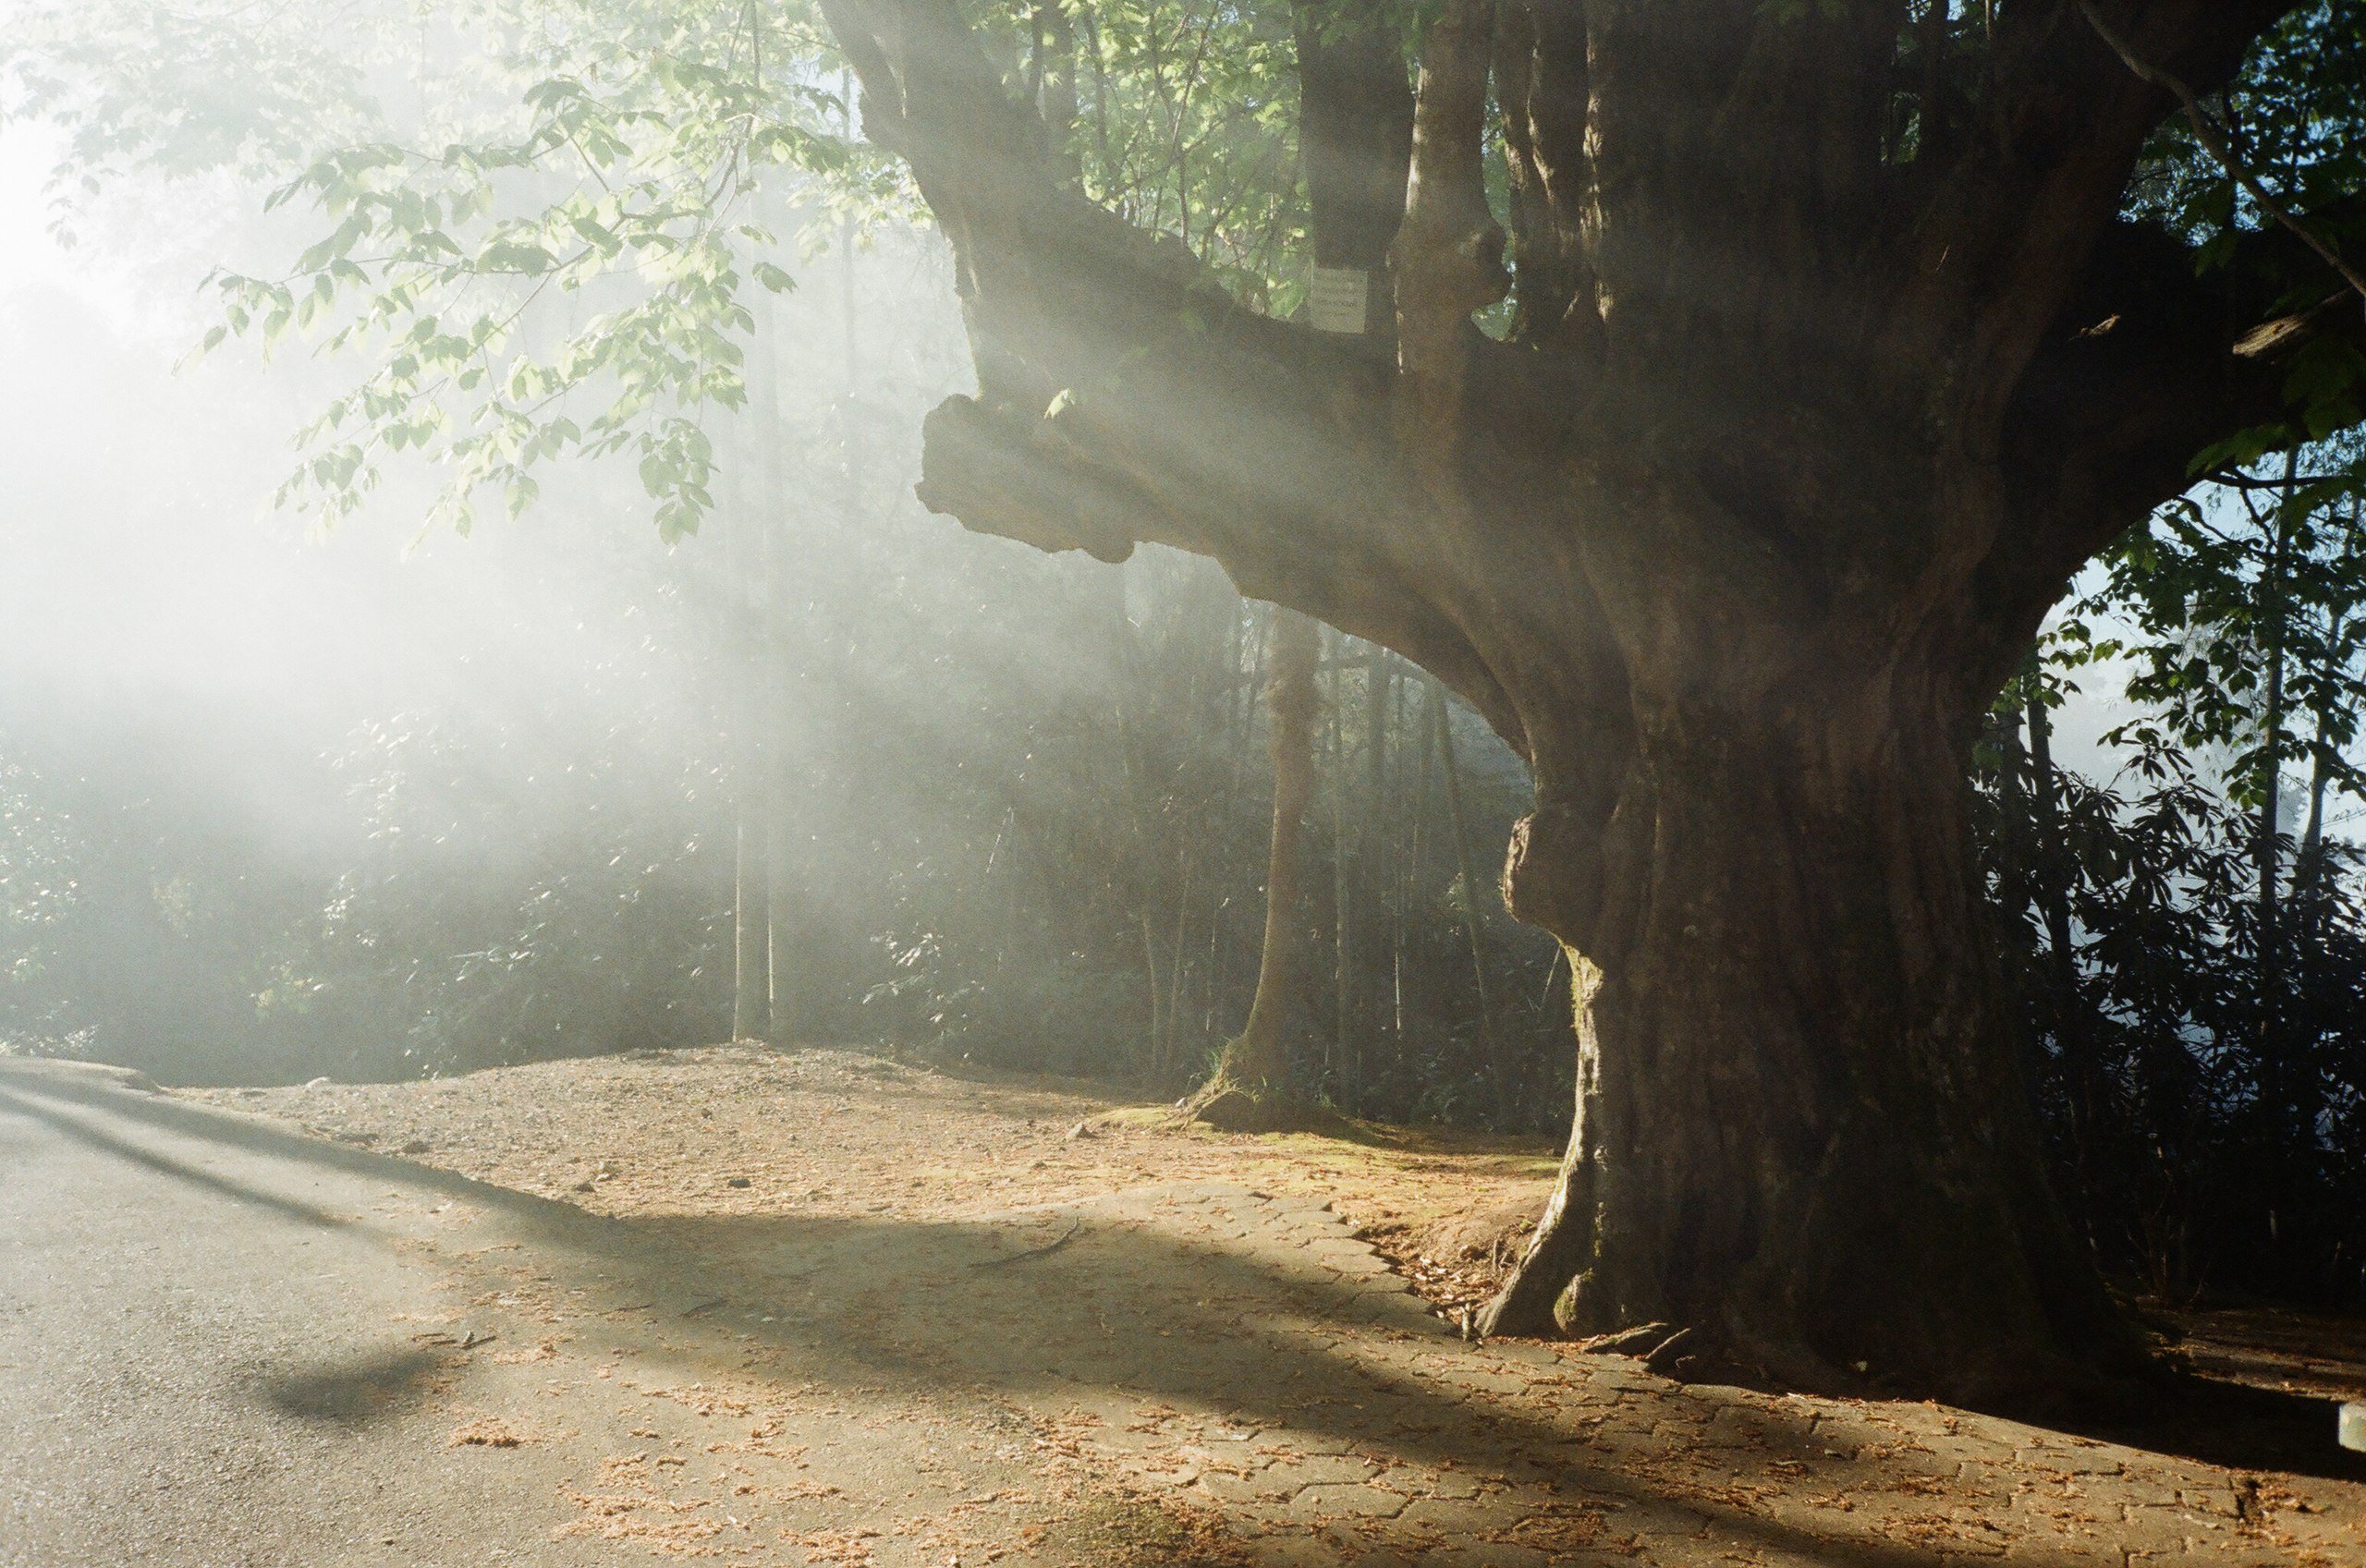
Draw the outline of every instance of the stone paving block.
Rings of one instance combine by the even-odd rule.
[[[1333,1546],[1311,1535],[1274,1536],[1259,1542],[1253,1550],[1258,1568],[1341,1568],[1344,1560]]]
[[[1280,1481],[1295,1487],[1320,1485],[1359,1484],[1369,1480],[1378,1473],[1378,1466],[1354,1454],[1345,1453],[1333,1454],[1310,1454],[1302,1459],[1272,1461],[1265,1472]]]
[[[1464,1388],[1506,1395],[1525,1392],[1529,1386],[1528,1380],[1510,1372],[1466,1364],[1452,1367],[1444,1374],[1453,1382]]]
[[[1605,1356],[1571,1356],[1569,1364],[1595,1387],[1602,1390],[1655,1393],[1665,1393],[1678,1387],[1671,1381],[1641,1370],[1640,1364],[1628,1358]]]
[[[1244,1477],[1202,1469],[1190,1490],[1219,1505],[1284,1501],[1298,1489],[1293,1483],[1270,1472],[1261,1472]]]
[[[1466,1538],[1498,1530],[1507,1522],[1506,1511],[1494,1500],[1479,1500],[1475,1487],[1469,1497],[1429,1496],[1411,1499],[1396,1516],[1403,1525],[1454,1539]]]
[[[1385,1275],[1390,1272],[1388,1263],[1368,1251],[1321,1254],[1321,1261],[1337,1272],[1362,1277]]]
[[[1304,1487],[1289,1501],[1291,1515],[1311,1521],[1346,1517],[1395,1518],[1409,1505],[1405,1496],[1368,1485],[1324,1484]]]
[[[1506,1542],[1477,1542],[1426,1552],[1419,1559],[1422,1568],[1577,1568],[1581,1560],[1568,1559],[1556,1564],[1554,1556],[1541,1550]]]
[[[1366,1544],[1357,1538],[1351,1538],[1337,1542],[1343,1560],[1356,1568],[1419,1568],[1419,1560],[1413,1553],[1390,1547]]]
[[[1443,1327],[1423,1304],[1407,1294],[1403,1280],[1397,1280],[1396,1289],[1370,1286],[1346,1307],[1348,1322],[1365,1322],[1383,1329],[1395,1329],[1400,1334],[1419,1334],[1432,1340],[1432,1323]]]
[[[1543,1343],[1511,1340],[1489,1340],[1483,1347],[1483,1354],[1495,1358],[1518,1363],[1530,1367],[1545,1367],[1557,1370],[1563,1366],[1563,1356],[1551,1345]]]
[[[1629,1537],[1649,1544],[1658,1538],[1695,1538],[1708,1534],[1711,1523],[1705,1514],[1675,1505],[1663,1503],[1638,1503],[1616,1509],[1609,1513],[1604,1525],[1610,1533]]]
[[[1441,1500],[1466,1500],[1479,1497],[1482,1489],[1479,1479],[1473,1476],[1458,1470],[1433,1470],[1426,1473],[1423,1482],[1429,1497]]]

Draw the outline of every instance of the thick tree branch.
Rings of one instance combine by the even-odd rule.
[[[1438,674],[1518,743],[1519,719],[1466,630],[1441,603],[1456,565],[1389,438],[1390,371],[1360,343],[1258,316],[1230,300],[1179,243],[1138,230],[1063,184],[1043,152],[1033,114],[1011,98],[948,0],[825,0],[825,10],[864,83],[867,123],[882,144],[903,155],[952,241],[980,375],[978,397],[951,399],[929,422],[922,499],[981,530],[1119,560],[1139,541],[1166,544],[1216,558],[1245,593],[1284,603],[1400,651]]]
[[[2012,516],[1974,585],[1993,650],[1979,679],[1999,678],[2079,567],[2114,538],[2195,483],[2192,462],[2208,446],[2242,432],[2293,418],[2286,387],[2295,356],[2331,342],[2366,350],[2366,325],[2346,287],[2296,237],[2278,228],[2246,236],[2227,265],[2198,276],[2189,247],[2155,228],[2121,223],[2098,246],[2084,276],[2040,346],[2007,412],[2004,455]],[[2351,214],[2347,207],[2314,216],[2338,225]]]
[[[1892,383],[1898,407],[1922,406],[1928,417],[1972,432],[1995,430],[2032,354],[2086,269],[2090,246],[2111,225],[2132,168],[2153,128],[2177,107],[2168,91],[2135,77],[2077,12],[2078,0],[2000,7],[1989,47],[1991,84],[1976,131],[1963,138],[1951,164],[1919,178],[1921,215],[1906,233],[1899,256],[1908,286],[1881,305],[1890,327],[1877,337],[1870,364]],[[2291,0],[2125,0],[2113,7],[2117,32],[2148,58],[2172,67],[2199,91],[2212,91],[2231,78],[2252,43],[2295,6]]]
[[[1515,237],[1515,318],[1511,337],[1517,342],[1587,355],[1599,354],[1603,333],[1594,280],[1584,253],[1581,210],[1590,168],[1584,145],[1587,79],[1584,25],[1577,8],[1531,0],[1500,0],[1494,58],[1496,96],[1501,108]]]
[[[1400,332],[1397,439],[1442,496],[1450,492],[1462,431],[1465,385],[1477,331],[1470,319],[1475,311],[1504,298],[1510,283],[1503,266],[1504,237],[1486,200],[1481,159],[1494,19],[1494,0],[1447,0],[1426,42],[1416,101],[1411,168],[1404,222],[1392,250]]]
[[[2095,30],[2138,78],[2169,91],[2178,102],[2190,127],[2201,144],[2248,193],[2267,215],[2303,242],[2362,298],[2366,298],[2366,277],[2343,259],[2337,250],[2309,226],[2301,223],[2263,185],[2249,165],[2235,153],[2225,132],[2204,109],[2194,92],[2176,77],[2149,64],[2111,30],[2091,0],[2081,0],[2080,11]]]
[[[1320,266],[1360,269],[1374,275],[1374,295],[1379,295],[1389,248],[1403,220],[1411,148],[1414,100],[1400,41],[1405,18],[1392,0],[1298,0],[1293,8],[1300,91],[1300,141],[1315,261]]]

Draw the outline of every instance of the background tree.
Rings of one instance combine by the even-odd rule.
[[[1309,1039],[1313,966],[1306,913],[1303,838],[1316,784],[1314,730],[1319,715],[1320,626],[1289,611],[1276,611],[1272,628],[1270,682],[1266,689],[1274,799],[1265,885],[1265,916],[1254,995],[1242,1032],[1226,1042],[1212,1077],[1193,1101],[1194,1115],[1219,1126],[1239,1131],[1277,1124],[1292,1095],[1290,1048]]]
[[[2352,439],[2266,455],[2174,504],[2105,553],[2102,570],[2048,640],[2053,676],[2027,682],[2028,754],[2006,724],[2006,773],[2027,770],[2039,808],[2027,830],[2003,830],[1996,851],[2032,858],[2047,909],[2043,945],[2055,980],[2037,1033],[2055,1046],[2065,1085],[2074,1205],[2126,1210],[2127,1197],[2096,1198],[2097,1184],[2136,1182],[2123,1156],[2109,1177],[2090,1165],[2098,1146],[2153,1123],[2129,1108],[2112,1065],[2128,1049],[2114,971],[2129,963],[2127,893],[2105,891],[2132,872],[2176,878],[2156,905],[2180,925],[2156,945],[2189,969],[2170,982],[2180,1001],[2137,1031],[2165,1030],[2143,1048],[2158,1065],[2196,1051],[2207,1077],[2183,1069],[2186,1105],[2160,1141],[2189,1149],[2175,1203],[2160,1195],[2153,1211],[2182,1215],[2174,1258],[2153,1245],[2142,1264],[2147,1277],[2189,1287],[2227,1258],[2194,1238],[2205,1209],[2213,1231],[2289,1233],[2289,1253],[2246,1265],[2293,1291],[2323,1291],[2360,1243],[2323,1208],[2340,1161],[2330,1114],[2341,1097],[2354,999],[2336,973],[2352,932],[2339,847],[2326,843],[2326,811],[2361,788],[2350,753],[2359,727],[2361,577]],[[2104,737],[2128,751],[2143,804],[2064,778],[2043,747],[2062,679],[2116,663],[2136,712]]]

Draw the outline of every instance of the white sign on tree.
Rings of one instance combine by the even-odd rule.
[[[1363,270],[1316,266],[1311,270],[1307,295],[1309,320],[1317,330],[1334,334],[1360,334],[1366,331],[1368,320],[1369,273]]]

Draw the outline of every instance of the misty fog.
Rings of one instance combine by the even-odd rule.
[[[87,1053],[192,1082],[416,1075],[545,1055],[700,1042],[731,1033],[738,743],[757,730],[787,790],[774,851],[797,906],[772,912],[804,1031],[1070,1070],[1186,1075],[1239,1022],[1254,976],[1265,799],[1255,670],[1262,619],[1205,563],[1151,550],[1123,568],[968,533],[914,501],[921,415],[970,374],[942,241],[913,231],[822,232],[798,289],[767,307],[758,358],[778,390],[716,425],[720,506],[696,536],[666,545],[622,460],[567,471],[526,514],[457,533],[423,521],[436,477],[397,468],[363,514],[328,529],[271,504],[295,429],[338,383],[339,365],[287,351],[268,368],[236,345],[189,364],[205,305],[186,285],[210,256],[268,247],[267,225],[226,201],[159,255],[109,249],[114,195],[79,217],[88,233],[70,253],[16,232],[0,313],[1,469],[0,757],[13,969],[1,1030],[24,1048]],[[1391,870],[1386,1013],[1412,1100],[1470,1025],[1453,968],[1461,870],[1437,825],[1418,866]],[[1466,712],[1456,720],[1489,868],[1525,789],[1510,754]],[[1494,907],[1521,1029],[1550,1039],[1550,949]],[[1188,756],[1197,719],[1221,707],[1235,738],[1213,763]],[[37,210],[39,176],[20,143],[7,198],[19,225]],[[745,551],[762,533],[776,603],[747,604]],[[1407,997],[1407,942],[1430,943],[1426,996]],[[1167,865],[1125,869],[1146,841]]]

